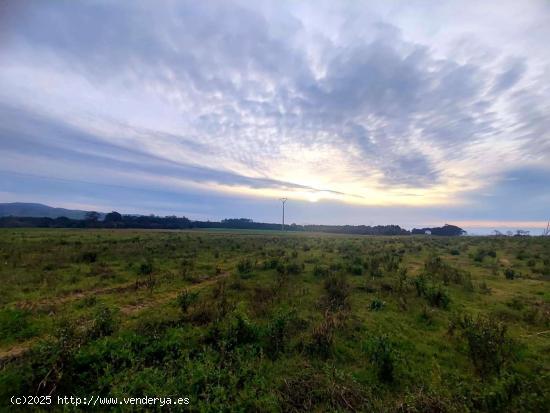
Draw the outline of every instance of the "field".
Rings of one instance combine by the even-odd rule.
[[[13,411],[8,399],[13,395],[96,395],[118,397],[165,396],[189,397],[190,405],[166,411],[394,411],[399,412],[546,411],[550,403],[550,237],[473,237],[441,238],[425,236],[377,237],[250,231],[28,230],[0,230],[0,409]]]

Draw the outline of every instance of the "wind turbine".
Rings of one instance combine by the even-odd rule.
[[[280,198],[280,200],[282,203],[282,231],[284,231],[285,209],[285,204],[287,200],[287,198]]]

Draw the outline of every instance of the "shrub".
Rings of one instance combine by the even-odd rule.
[[[251,273],[253,269],[253,265],[250,259],[246,258],[245,259],[241,259],[237,264],[237,270],[240,275],[247,275]]]
[[[265,335],[267,342],[267,353],[273,358],[285,351],[285,349],[290,337],[290,324],[296,320],[296,311],[291,311],[289,312],[277,312],[268,324]]]
[[[279,263],[279,259],[275,257],[267,260],[263,262],[263,267],[265,270],[272,269],[276,269]]]
[[[470,316],[466,315],[453,321],[450,328],[453,333],[458,327],[462,337],[466,342],[470,359],[479,375],[484,378],[494,373],[499,374],[504,366],[511,361],[515,359],[515,342],[507,336],[507,330],[506,325],[492,318],[478,316],[475,320]]]
[[[85,251],[80,255],[79,260],[80,261],[84,263],[92,263],[96,262],[98,257],[98,253],[94,251]]]
[[[369,354],[369,359],[376,369],[379,380],[385,383],[390,383],[394,381],[395,377],[395,366],[398,354],[392,342],[385,335],[372,338],[368,341],[366,346]]]
[[[360,265],[356,264],[349,266],[349,272],[354,275],[358,275],[358,276],[363,274],[363,267]]]
[[[431,285],[426,288],[424,295],[427,301],[431,306],[436,307],[447,309],[450,302],[450,297],[448,293],[439,285],[435,286]]]
[[[344,275],[331,275],[325,279],[323,286],[325,290],[325,301],[328,308],[334,311],[348,309],[349,305],[350,287]]]
[[[328,367],[321,370],[316,370],[307,364],[297,366],[292,375],[284,380],[278,390],[282,406],[274,411],[295,412],[304,412],[325,411],[329,412],[360,411],[375,411],[365,390],[353,377],[343,371]]]
[[[382,309],[385,306],[385,302],[377,298],[375,298],[371,303],[369,307],[370,310],[373,311],[378,311]]]
[[[419,316],[420,321],[421,321],[429,325],[431,325],[434,321],[433,310],[431,310],[425,305],[424,305],[421,312]]]
[[[515,271],[511,268],[507,268],[504,273],[506,279],[511,280],[512,280],[517,277],[517,275]]]
[[[296,275],[301,273],[304,267],[297,262],[290,262],[286,264],[285,269],[287,274],[291,274]]]
[[[245,315],[238,313],[232,321],[226,333],[226,339],[228,343],[232,346],[236,346],[253,343],[257,341],[259,336],[259,332],[258,327],[251,322]]]
[[[147,261],[140,263],[140,264],[138,268],[138,274],[141,275],[150,275],[153,271],[153,265],[152,261],[148,260]]]
[[[180,309],[183,314],[187,314],[189,308],[193,303],[197,301],[198,296],[198,292],[190,292],[188,289],[184,289],[184,290],[180,292],[177,298],[177,303]]]
[[[329,275],[330,273],[329,267],[325,265],[320,265],[316,264],[313,268],[313,275],[317,277],[325,277]]]
[[[426,290],[426,283],[427,285],[426,278],[422,275],[421,275],[416,278],[415,278],[413,282],[417,293],[417,296],[420,297],[424,295]]]
[[[188,258],[182,259],[182,260],[180,264],[180,272],[181,276],[185,279],[188,279],[191,273],[194,268],[195,264],[193,260]]]
[[[382,277],[381,261],[379,257],[377,256],[370,256],[364,261],[364,266],[367,272],[367,275],[374,278],[375,277]]]
[[[114,312],[109,308],[105,306],[100,306],[96,311],[93,319],[92,324],[88,332],[88,336],[93,339],[95,339],[110,335],[114,332],[115,328]]]
[[[311,341],[308,347],[311,353],[319,356],[323,358],[329,357],[332,353],[332,349],[334,340],[334,333],[336,322],[335,317],[327,312],[323,320],[317,325],[313,329],[311,337]]]
[[[203,300],[201,300],[194,306],[188,314],[187,319],[195,325],[201,326],[206,325],[212,322],[218,318],[218,313],[212,303],[209,303]]]
[[[36,328],[30,324],[28,319],[29,313],[25,311],[17,309],[6,308],[1,310],[0,311],[0,341],[5,341],[18,340],[33,337],[36,333]]]

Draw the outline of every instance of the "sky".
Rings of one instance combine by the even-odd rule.
[[[397,224],[406,228],[452,224],[480,233],[496,229],[528,229],[540,234],[550,215],[550,4],[547,0],[505,1],[232,1],[7,1],[0,4],[0,202],[41,202],[52,206],[127,213],[187,216],[192,219],[250,218],[264,222],[279,222],[281,212],[280,197],[287,197],[286,222],[304,224]]]

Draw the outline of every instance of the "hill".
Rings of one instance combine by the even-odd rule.
[[[86,214],[89,211],[79,210],[74,210],[62,208],[56,208],[37,203],[26,203],[16,202],[14,203],[0,203],[0,216],[34,217],[46,217],[51,218],[66,217],[72,219],[84,219]]]

